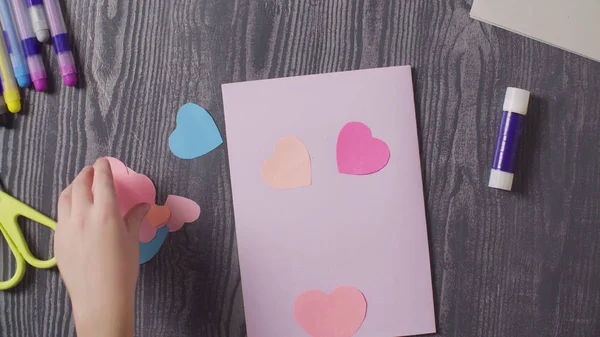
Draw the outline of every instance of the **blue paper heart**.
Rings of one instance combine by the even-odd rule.
[[[193,103],[187,103],[180,108],[177,115],[176,122],[177,126],[169,138],[169,146],[173,154],[178,157],[184,159],[193,159],[209,153],[224,142],[214,120],[207,110]]]
[[[165,226],[158,229],[155,237],[149,243],[144,243],[140,242],[140,264],[144,264],[153,258],[157,254],[164,242],[169,232],[169,227]]]

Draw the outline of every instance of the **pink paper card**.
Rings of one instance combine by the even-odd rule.
[[[436,332],[431,278],[411,69],[406,66],[230,84],[222,85],[236,227],[248,337],[310,337],[297,320],[294,313],[295,303],[301,294],[315,290],[330,294],[341,285],[353,287],[363,292],[367,305],[366,317],[354,337],[390,337],[423,334]],[[262,179],[261,168],[266,159],[272,157],[275,144],[284,137],[296,137],[304,143],[310,155],[312,181],[310,186],[284,190],[271,187]],[[362,137],[367,142],[377,139],[386,144],[389,151],[389,161],[384,163],[385,152],[376,168],[358,169],[358,174],[342,174],[338,168],[338,135],[349,122],[363,123],[373,134]],[[365,161],[367,153],[358,153],[356,158]],[[318,324],[330,324],[317,317]]]

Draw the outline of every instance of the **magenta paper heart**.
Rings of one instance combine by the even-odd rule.
[[[166,200],[165,204],[171,211],[171,216],[166,224],[169,228],[169,232],[174,232],[182,228],[185,223],[190,223],[195,221],[199,218],[201,211],[199,205],[195,202],[189,199],[182,197],[173,195],[169,195]]]
[[[362,123],[356,122],[349,122],[343,127],[338,136],[337,147],[337,159],[338,169],[340,173],[352,175],[368,175],[379,171],[385,167],[389,161],[390,153],[388,146],[384,141],[372,137],[371,129]]]
[[[361,326],[366,316],[367,304],[363,293],[354,287],[346,286],[342,286],[335,289],[332,293],[328,295],[321,291],[317,290],[310,290],[299,295],[294,305],[294,316],[301,327],[312,337],[350,337],[356,333]]]

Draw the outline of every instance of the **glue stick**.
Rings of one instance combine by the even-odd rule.
[[[509,87],[506,92],[502,117],[499,129],[495,153],[488,186],[494,188],[509,191],[511,191],[513,182],[520,140],[522,135],[530,97],[530,92],[522,89]]]

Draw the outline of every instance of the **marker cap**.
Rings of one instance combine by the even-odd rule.
[[[50,38],[50,34],[48,29],[42,29],[40,30],[36,30],[35,33],[37,40],[42,43],[48,41]]]
[[[21,104],[20,100],[9,100],[11,101],[6,101],[6,103],[8,110],[12,113],[18,113],[21,109]]]
[[[19,86],[23,88],[27,87],[31,85],[31,81],[30,77],[29,70],[26,64],[25,65],[19,66],[14,67],[14,74],[16,79]]]
[[[491,172],[489,181],[488,185],[489,187],[509,191],[511,191],[514,177],[514,174],[506,172],[500,170],[492,169]]]
[[[23,74],[19,75],[15,75],[19,87],[24,88],[29,87],[31,84],[31,80],[29,74]]]
[[[20,95],[18,91],[19,90],[5,90],[4,93],[4,97],[6,105],[8,109],[11,113],[16,113],[20,111],[21,109]]]
[[[522,89],[512,87],[508,87],[506,93],[503,109],[503,111],[517,113],[523,115],[527,115],[528,106],[530,97],[530,92]]]

